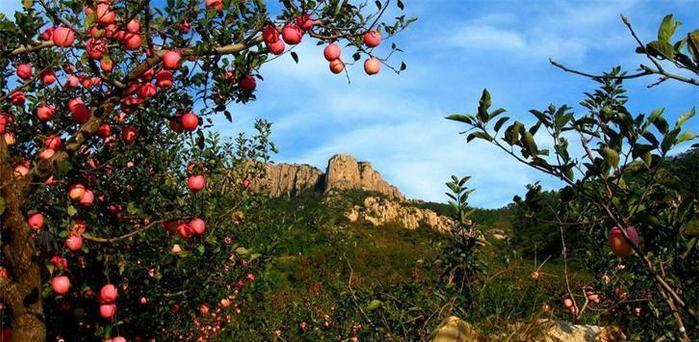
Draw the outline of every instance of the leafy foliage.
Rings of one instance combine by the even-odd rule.
[[[587,237],[574,242],[584,249],[591,261],[587,266],[601,277],[610,277],[616,286],[653,289],[653,294],[644,293],[650,313],[646,314],[641,332],[647,336],[662,336],[686,339],[683,330],[696,325],[689,298],[696,296],[692,290],[695,277],[688,276],[687,269],[696,270],[696,263],[688,256],[697,254],[692,238],[684,233],[684,227],[696,217],[697,200],[691,196],[681,196],[681,189],[669,182],[673,177],[665,167],[669,152],[678,145],[694,138],[693,134],[682,130],[683,123],[694,115],[694,108],[683,114],[672,127],[663,116],[663,109],[656,109],[649,115],[633,115],[624,107],[627,99],[619,77],[620,70],[616,68],[599,80],[600,88],[587,94],[581,104],[589,112],[577,117],[568,106],[549,106],[543,110],[530,110],[536,122],[528,128],[518,120],[506,126],[509,118],[494,119],[505,110],[491,110],[491,96],[485,89],[475,115],[453,115],[446,118],[464,123],[469,127],[467,140],[480,139],[491,143],[515,159],[535,169],[558,178],[567,185],[560,193],[560,200],[539,195],[538,188],[532,188],[524,200],[516,200],[531,207],[549,206],[549,214],[540,218],[554,217],[552,224],[564,230],[576,229],[576,236]],[[634,249],[638,257],[628,260],[611,258],[605,247],[607,230],[614,226],[623,227],[637,226],[643,244]],[[606,319],[627,324],[622,309],[615,307]],[[576,137],[581,143],[572,150],[569,141]],[[539,131],[550,140],[544,144],[538,137]],[[540,147],[549,144],[553,151]],[[610,286],[609,281],[598,286]],[[690,336],[698,333],[690,329]],[[624,240],[629,241],[624,230]]]

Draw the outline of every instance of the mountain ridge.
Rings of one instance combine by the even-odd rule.
[[[313,191],[326,195],[341,190],[361,190],[379,193],[393,200],[403,201],[407,199],[398,188],[388,183],[379,172],[373,169],[371,163],[364,161],[359,161],[351,155],[343,154],[336,154],[329,158],[325,172],[318,168],[307,164],[283,163],[265,165],[265,174],[262,178],[253,181],[252,186],[253,191],[268,192],[271,197],[287,196],[292,198],[305,191]]]

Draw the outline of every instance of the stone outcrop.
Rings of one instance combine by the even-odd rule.
[[[374,170],[369,162],[359,162],[351,156],[347,155],[336,155],[329,159],[325,181],[325,194],[335,190],[348,190],[355,189],[378,192],[387,196],[390,198],[402,201],[406,199],[401,192],[395,187],[386,182],[378,172]]]
[[[375,226],[379,226],[389,223],[396,223],[408,229],[416,229],[421,226],[445,233],[450,231],[455,223],[450,219],[440,215],[430,210],[407,206],[389,200],[373,197],[368,197],[364,199],[363,206],[355,206],[347,211],[344,215],[352,222],[363,220],[370,223]]]
[[[373,169],[369,162],[359,162],[350,155],[334,155],[328,162],[326,173],[315,167],[304,164],[269,164],[265,165],[266,173],[264,178],[253,182],[252,189],[256,191],[267,191],[272,197],[287,196],[294,196],[304,191],[310,190],[325,194],[338,190],[362,190],[380,193],[392,199],[401,201],[405,200],[405,196],[395,187],[386,182],[379,173]]]
[[[534,322],[524,323],[520,322],[509,326],[513,332],[508,339],[516,341],[539,341],[552,342],[565,341],[569,342],[616,341],[625,341],[626,337],[620,329],[614,326],[606,327],[591,325],[576,325],[570,322],[546,319],[540,319]],[[485,336],[468,323],[455,316],[450,316],[443,321],[433,332],[430,337],[430,342],[462,342],[488,340],[499,340],[503,336]]]
[[[323,172],[319,169],[306,164],[292,164],[282,163],[280,164],[269,164],[265,165],[265,174],[264,179],[252,182],[252,189],[255,191],[267,191],[273,197],[279,197],[284,195],[295,196],[306,190],[322,191],[323,180],[324,176]]]

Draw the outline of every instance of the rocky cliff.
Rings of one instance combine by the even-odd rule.
[[[454,226],[454,222],[450,218],[442,216],[428,209],[422,209],[410,206],[408,202],[404,205],[388,200],[372,197],[366,197],[363,202],[363,206],[356,205],[348,210],[344,215],[352,222],[363,220],[370,223],[375,226],[381,226],[390,223],[397,223],[406,228],[413,230],[423,226],[442,233],[447,233],[451,231]]]
[[[361,190],[377,192],[383,194],[392,199],[401,201],[405,200],[405,196],[395,187],[386,182],[379,173],[373,169],[370,163],[357,161],[354,157],[347,155],[335,155],[329,159],[325,174],[320,169],[304,164],[266,164],[266,174],[263,179],[253,182],[253,191],[268,191],[270,195],[275,197],[284,196],[293,196],[307,190],[315,191],[326,194],[336,190]]]

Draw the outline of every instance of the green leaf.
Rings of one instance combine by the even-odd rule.
[[[532,133],[526,130],[522,138],[522,142],[524,146],[528,151],[531,156],[536,156],[538,153],[537,145],[536,144]]]
[[[516,121],[506,129],[505,134],[504,140],[510,145],[514,145],[518,140],[519,142],[519,135],[521,130],[522,132],[524,125],[518,121]]]
[[[484,89],[481,97],[479,101],[478,114],[479,119],[484,122],[487,122],[489,117],[488,113],[488,109],[491,105],[491,97],[487,89]]]
[[[299,59],[298,54],[296,52],[292,51],[291,50],[290,54],[292,58],[295,62],[297,65],[299,61]]]
[[[28,10],[32,8],[34,0],[23,0],[23,5],[25,10]]]
[[[472,133],[467,136],[467,142],[469,142],[473,140],[475,138],[479,138],[490,142],[491,141],[494,139],[487,133],[483,131],[478,131]]]
[[[673,60],[675,56],[675,52],[673,46],[669,42],[656,40],[648,43],[646,47],[652,55],[657,56],[661,56],[669,60]]]
[[[498,132],[502,126],[506,121],[510,119],[509,117],[501,117],[496,123],[494,127],[495,132]]]
[[[692,55],[695,62],[699,64],[699,29],[688,33],[688,39],[687,37],[688,44],[688,48],[690,51]]]
[[[676,123],[675,127],[678,128],[684,124],[687,120],[695,116],[696,112],[695,108],[694,106],[691,110],[686,113],[682,114],[678,119]]]
[[[454,114],[447,116],[446,119],[461,122],[466,123],[470,125],[472,124],[472,117],[468,115]]]
[[[76,208],[72,205],[69,205],[66,210],[68,215],[71,217],[75,216],[78,212]]]
[[[666,42],[669,42],[674,34],[678,24],[674,19],[672,14],[671,14],[664,17],[662,22],[659,28],[658,35],[658,40]]]
[[[609,147],[605,146],[600,151],[600,152],[607,163],[610,167],[617,168],[618,166],[619,160],[619,156],[618,152],[613,149]]]
[[[4,213],[6,205],[5,201],[3,197],[0,197],[0,215],[2,215]]]
[[[693,135],[690,131],[686,131],[676,138],[675,143],[675,144],[679,144],[683,142],[691,140],[695,138],[694,133]]]
[[[372,311],[377,309],[383,305],[382,301],[375,299],[368,304],[367,309],[368,311]]]

